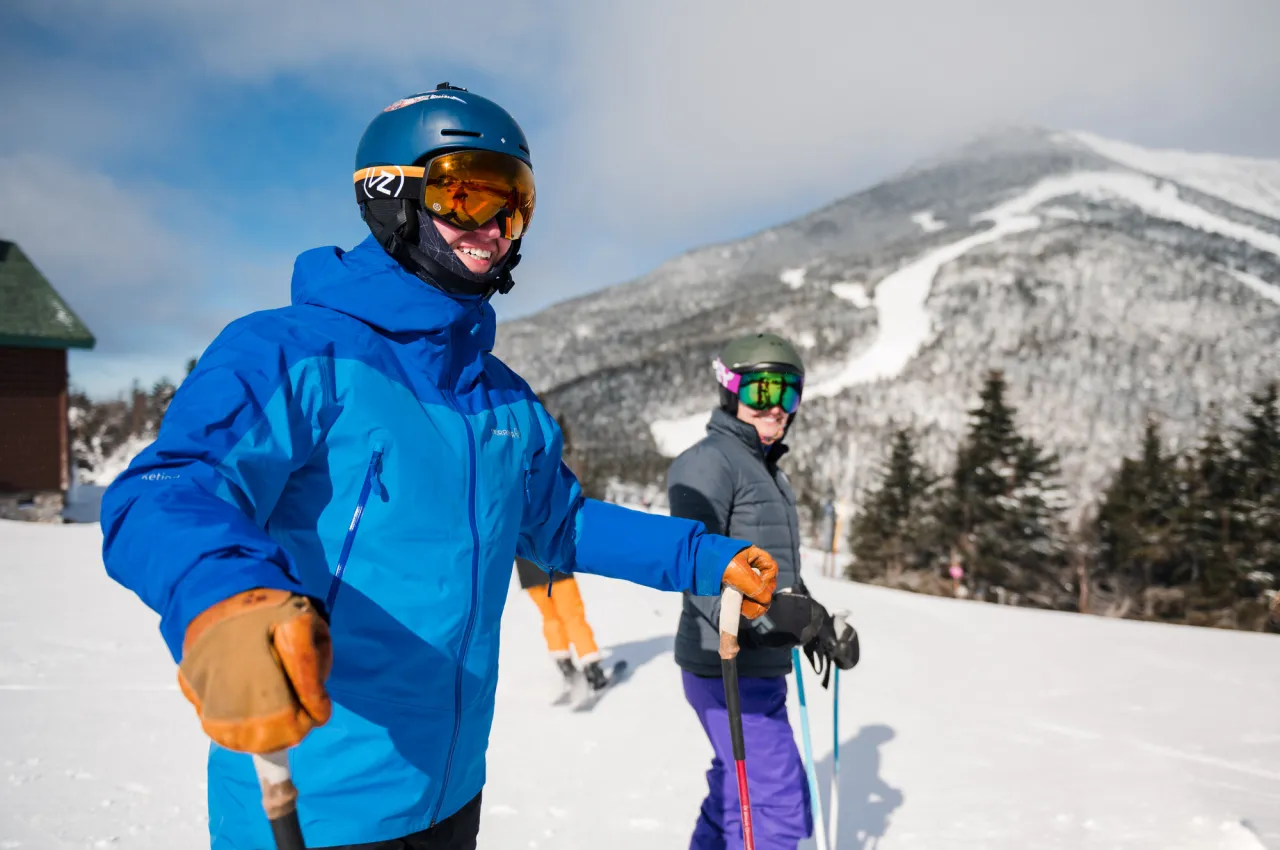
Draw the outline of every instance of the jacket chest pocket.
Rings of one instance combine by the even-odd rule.
[[[351,556],[358,535],[360,524],[371,497],[375,492],[382,497],[381,473],[385,448],[379,444],[373,448],[365,472],[364,479],[345,534],[325,601],[326,611],[331,615],[342,585],[342,580]]]

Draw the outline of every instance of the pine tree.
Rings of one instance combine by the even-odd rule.
[[[976,408],[969,411],[970,425],[939,508],[938,522],[948,541],[956,546],[972,580],[1024,592],[1050,589],[1050,595],[1061,596],[1069,591],[1060,574],[1067,561],[1067,540],[1061,517],[1067,501],[1059,481],[1058,457],[1017,432],[1014,408],[1006,402],[1007,383],[999,370],[988,373]]]
[[[1180,546],[1177,538],[1178,520],[1182,514],[1177,457],[1164,451],[1159,424],[1155,419],[1147,419],[1139,458],[1124,458],[1101,500],[1098,510],[1097,526],[1101,547],[1101,556],[1107,572],[1120,579],[1130,579],[1142,588],[1170,584],[1177,564]]]
[[[1239,576],[1236,554],[1238,550],[1236,512],[1238,465],[1224,437],[1220,410],[1213,404],[1209,410],[1206,426],[1197,449],[1184,463],[1183,502],[1175,535],[1176,547],[1180,554],[1167,579],[1170,584],[1196,583],[1206,595],[1216,596],[1232,589]]]
[[[1237,447],[1240,465],[1237,481],[1237,502],[1239,526],[1237,537],[1240,548],[1241,569],[1247,572],[1265,572],[1280,580],[1280,391],[1280,385],[1271,381],[1260,391],[1250,396],[1249,407],[1245,413],[1245,424],[1238,434]]]
[[[929,504],[937,478],[917,459],[914,436],[907,428],[894,429],[888,460],[881,469],[879,483],[868,495],[865,506],[852,521],[852,533],[854,561],[848,569],[849,578],[864,579],[926,565],[930,555]]]

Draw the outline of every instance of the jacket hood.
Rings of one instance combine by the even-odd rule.
[[[295,262],[292,280],[292,300],[294,304],[308,304],[339,311],[389,333],[432,334],[447,330],[461,331],[473,340],[479,351],[491,351],[495,341],[496,317],[492,306],[482,297],[450,294],[428,284],[402,268],[370,235],[348,252],[333,246],[309,250],[299,255]]]

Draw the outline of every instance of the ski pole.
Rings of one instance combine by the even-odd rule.
[[[265,755],[254,754],[253,760],[262,790],[263,806],[271,825],[272,833],[277,850],[306,850],[296,810],[297,791],[291,780],[287,750],[279,750]]]
[[[834,673],[833,696],[833,769],[831,779],[829,798],[830,804],[830,825],[828,833],[832,849],[837,846],[836,841],[839,805],[838,800],[839,782],[838,784],[840,740],[838,732],[839,716],[840,668],[836,667]]]
[[[742,601],[741,591],[727,587],[723,591],[719,623],[720,637],[719,653],[722,660],[722,670],[740,802],[744,850],[754,850],[755,846],[745,762],[745,752],[737,666],[739,647],[737,635]]]
[[[792,647],[792,659],[795,669],[802,730],[805,766],[811,798],[811,809],[814,825],[816,847],[820,850],[827,850],[828,847],[816,768],[813,758],[809,717],[805,694],[799,647]]]
[[[837,846],[836,841],[839,807],[838,798],[839,756],[840,750],[839,721],[840,669],[837,665],[834,671],[833,696],[833,768],[829,795],[830,805],[830,818],[829,839],[833,848]],[[834,630],[837,635],[843,635],[847,624],[847,612],[840,611],[833,613]]]

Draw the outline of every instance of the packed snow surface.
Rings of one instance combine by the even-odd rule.
[[[839,849],[906,848],[1245,850],[1280,847],[1280,636],[1136,623],[927,597],[820,578],[812,561],[804,568],[812,590],[830,609],[847,609],[862,638],[863,660],[842,682]],[[0,722],[5,730],[0,752],[5,788],[0,804],[0,848],[155,850],[207,846],[204,801],[204,741],[191,709],[174,686],[174,669],[156,629],[157,617],[103,573],[97,526],[39,526],[0,521]],[[633,665],[633,676],[586,715],[549,705],[558,687],[533,603],[512,583],[504,628],[496,720],[491,741],[481,837],[481,847],[635,850],[686,846],[701,799],[711,750],[683,697],[671,650],[680,597],[583,575],[587,613],[606,652]],[[805,667],[820,784],[827,789],[831,763],[831,699]],[[789,709],[799,735],[793,689]]]

